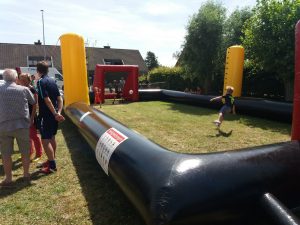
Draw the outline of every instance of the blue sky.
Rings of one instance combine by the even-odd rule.
[[[198,11],[201,5],[206,0],[149,0],[145,1],[137,0],[125,0],[127,1],[115,0],[108,1],[100,0],[23,0],[0,0],[0,43],[14,43],[31,44],[39,39],[43,41],[42,26],[42,15],[40,10],[44,9],[45,33],[45,38],[46,44],[51,45],[59,44],[58,40],[61,35],[65,33],[76,33],[83,36],[89,46],[102,47],[108,44],[113,48],[128,49],[138,49],[141,53],[144,59],[148,50],[154,52],[161,64],[167,66],[172,66],[177,62],[173,57],[173,53],[180,50],[183,43],[189,18]],[[251,6],[255,5],[256,0],[220,0],[227,9],[229,13],[238,7]]]

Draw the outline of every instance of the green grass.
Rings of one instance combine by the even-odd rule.
[[[76,127],[68,120],[59,126],[60,128],[57,137],[58,146],[57,157],[58,172],[50,175],[43,175],[37,172],[36,163],[31,164],[32,180],[32,185],[26,186],[19,180],[22,176],[22,170],[19,158],[20,155],[16,152],[13,156],[14,164],[13,180],[17,180],[14,188],[4,189],[0,189],[0,225],[49,224],[83,224],[106,225],[110,224],[115,225],[144,225],[144,223],[136,211],[111,178],[106,175],[98,164],[92,150],[78,132]],[[0,181],[4,177],[2,163],[0,163]]]
[[[156,102],[143,102],[127,104],[111,105],[103,105],[101,110],[129,127],[133,129],[157,143],[169,149],[177,152],[196,153],[210,152],[237,149],[281,142],[290,140],[290,125],[247,116],[237,115],[227,115],[220,131],[218,131],[212,122],[218,118],[218,111],[210,109],[165,102]]]
[[[33,181],[32,185],[26,186],[21,182],[17,181],[13,189],[0,189],[0,225],[14,224],[76,224],[117,225],[145,225],[137,212],[111,178],[105,175],[95,159],[93,152],[72,123],[68,120],[61,124],[57,137],[58,147],[57,155],[58,173],[46,176],[39,174],[35,168],[36,164],[32,164],[31,169]],[[289,140],[290,125],[244,116],[229,116],[222,126],[222,133],[218,133],[211,121],[217,118],[217,111],[172,103],[156,102],[140,102],[138,103],[111,105],[104,105],[101,110],[137,131],[165,147],[175,151],[194,152],[204,152],[216,150],[228,150],[238,148],[279,142]],[[22,177],[22,169],[18,158],[19,154],[13,154],[14,162],[14,181]],[[0,164],[0,179],[3,179],[3,171],[2,164]],[[228,134],[232,129],[232,135]]]

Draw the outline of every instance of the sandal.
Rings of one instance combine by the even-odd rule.
[[[0,183],[0,187],[4,188],[8,188],[13,187],[13,182],[11,181],[12,182],[3,181]]]

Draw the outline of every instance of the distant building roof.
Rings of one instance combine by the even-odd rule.
[[[137,50],[122,49],[106,48],[102,48],[86,47],[86,51],[88,70],[92,72],[95,68],[96,64],[104,64],[104,59],[113,59],[122,60],[125,65],[138,65],[140,74],[144,74],[148,72],[147,67],[139,51]],[[23,67],[27,67],[27,56],[44,56],[44,46],[40,45],[24,44],[0,43],[0,69],[8,68]],[[62,70],[61,65],[61,57],[60,46],[45,45],[46,56],[51,56],[53,59],[53,64],[58,70]]]

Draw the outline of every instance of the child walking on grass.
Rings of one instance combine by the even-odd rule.
[[[220,108],[219,114],[219,118],[216,120],[214,122],[218,128],[219,127],[220,127],[224,119],[224,115],[233,112],[231,113],[236,114],[235,110],[234,97],[232,96],[234,89],[233,87],[229,86],[227,86],[226,89],[226,93],[224,96],[220,96],[210,99],[211,102],[215,100],[219,100],[223,98],[225,99],[225,102],[221,109]]]

